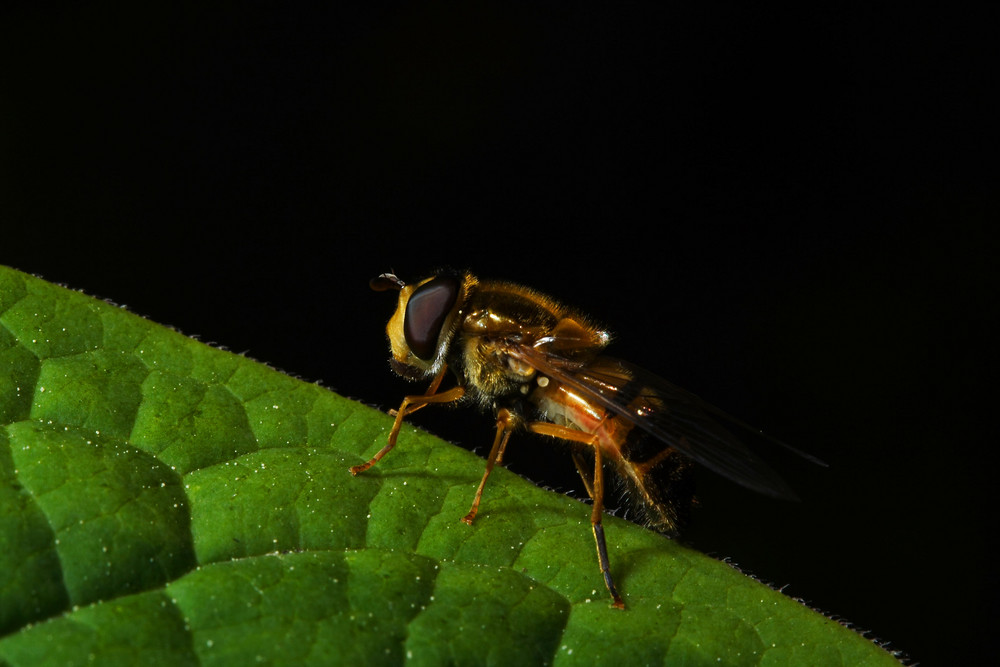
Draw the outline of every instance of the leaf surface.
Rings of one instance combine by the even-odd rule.
[[[484,467],[481,458],[406,425],[392,454],[365,474],[352,478],[347,467],[363,462],[383,445],[392,421],[382,413],[229,352],[215,349],[109,304],[0,266],[0,659],[12,664],[399,664],[731,664],[894,665],[894,657],[861,636],[719,562],[623,520],[606,517],[612,569],[629,609],[612,610],[593,555],[588,506],[498,469],[491,478],[475,526],[461,524]]]

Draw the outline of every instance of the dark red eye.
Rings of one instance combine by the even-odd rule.
[[[404,337],[412,352],[420,359],[429,360],[433,358],[444,321],[454,305],[459,291],[459,284],[457,278],[445,276],[436,278],[417,288],[410,297],[407,304],[404,321]]]

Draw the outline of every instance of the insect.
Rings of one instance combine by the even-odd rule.
[[[673,535],[684,522],[693,497],[691,466],[694,461],[753,490],[776,498],[795,499],[795,495],[782,479],[740,443],[723,422],[745,429],[750,428],[690,393],[638,367],[603,354],[611,335],[580,313],[532,289],[514,283],[480,280],[470,273],[443,270],[410,286],[388,272],[370,282],[376,291],[398,290],[398,306],[387,326],[393,371],[410,381],[431,380],[426,393],[404,397],[397,411],[387,444],[367,462],[349,469],[354,476],[367,470],[394,448],[403,420],[424,406],[471,402],[496,415],[496,431],[483,476],[464,522],[471,525],[477,514],[486,481],[503,456],[512,432],[520,429],[569,442],[574,462],[593,502],[591,520],[600,569],[615,608],[625,608],[611,575],[603,523],[606,466],[624,480],[650,528]],[[441,389],[449,368],[458,381],[454,387]]]

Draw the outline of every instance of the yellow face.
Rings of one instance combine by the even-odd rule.
[[[416,287],[411,285],[403,288],[400,293],[396,310],[387,325],[386,331],[389,339],[392,356],[397,363],[408,365],[421,365],[425,363],[413,356],[406,342],[404,334],[404,323],[407,305],[412,294]]]

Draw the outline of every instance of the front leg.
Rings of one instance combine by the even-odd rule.
[[[446,366],[442,368],[424,395],[405,396],[399,408],[395,412],[395,420],[386,445],[367,462],[350,468],[351,474],[355,476],[367,470],[394,448],[404,418],[421,408],[431,404],[443,404],[458,401],[465,395],[465,389],[460,385],[441,393],[435,393],[439,387],[446,371]]]

